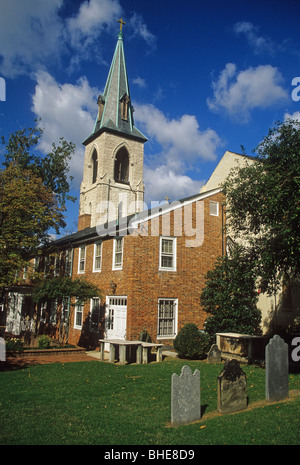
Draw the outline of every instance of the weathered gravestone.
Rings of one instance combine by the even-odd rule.
[[[279,335],[275,335],[269,342],[265,350],[265,360],[266,382],[265,386],[266,390],[266,399],[269,401],[278,401],[286,398],[289,396],[288,359],[288,346]]]
[[[201,416],[200,387],[200,372],[196,369],[193,375],[190,367],[186,365],[182,367],[180,376],[173,372],[171,383],[171,423],[174,425],[179,425],[188,423],[199,420]]]
[[[0,338],[0,361],[6,361],[6,345],[5,341],[1,336]]]
[[[245,374],[241,368],[238,361],[234,359],[225,361],[224,367],[217,379],[218,391],[218,409],[219,413],[224,414],[236,412],[247,408],[247,396],[246,387],[247,383]]]
[[[213,344],[210,349],[207,356],[207,363],[220,363],[221,361],[221,352],[217,345],[218,344]]]

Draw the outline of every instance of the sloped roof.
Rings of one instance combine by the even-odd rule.
[[[85,146],[104,131],[116,132],[126,136],[136,138],[146,142],[147,138],[134,126],[133,112],[133,108],[131,104],[130,93],[124,52],[123,39],[123,33],[120,31],[118,35],[118,39],[110,68],[103,95],[99,96],[104,105],[102,114],[100,119],[97,117],[93,131],[83,143]],[[128,114],[126,119],[123,119],[121,113],[121,101],[126,95],[128,99]]]
[[[193,202],[202,200],[221,191],[221,189],[217,188],[203,193],[199,193],[173,202],[160,205],[156,207],[145,210],[139,213],[133,214],[123,218],[121,218],[120,222],[114,221],[93,227],[89,227],[66,236],[53,241],[52,245],[61,248],[74,246],[76,244],[92,241],[96,238],[103,239],[109,237],[114,237],[128,235],[142,223],[147,221],[152,218],[169,212]]]

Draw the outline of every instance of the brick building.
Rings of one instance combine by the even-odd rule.
[[[214,190],[155,208],[149,211],[127,217],[120,225],[110,224],[104,228],[90,227],[58,241],[56,245],[72,254],[72,277],[82,276],[99,287],[102,294],[102,299],[92,299],[84,305],[71,306],[69,316],[69,342],[79,345],[98,340],[100,336],[133,340],[138,338],[143,330],[147,331],[153,340],[170,344],[184,323],[195,322],[202,329],[206,316],[200,305],[200,297],[207,271],[212,268],[217,257],[223,253],[224,245],[222,234],[222,226],[224,219],[222,208],[223,195],[219,188]]]
[[[94,298],[84,304],[65,301],[58,306],[44,304],[35,309],[27,306],[26,324],[35,330],[43,323],[52,337],[66,339],[70,343],[86,347],[97,346],[99,338],[106,337],[136,340],[145,329],[153,340],[169,345],[185,322],[194,322],[202,329],[206,316],[200,305],[200,295],[205,283],[205,275],[213,266],[216,260],[224,251],[223,227],[224,215],[222,205],[223,195],[219,187],[187,198],[145,209],[144,200],[143,166],[144,146],[147,139],[134,125],[133,112],[125,62],[122,31],[120,31],[103,95],[98,98],[98,112],[93,131],[84,142],[85,152],[83,175],[80,192],[78,231],[54,242],[53,273],[83,278],[98,286],[101,291],[102,299]],[[22,330],[21,319],[18,324],[14,314],[22,315],[23,298],[30,292],[25,286],[23,297],[19,291],[9,293],[11,302],[17,299],[19,303],[10,305],[11,331],[15,333]]]

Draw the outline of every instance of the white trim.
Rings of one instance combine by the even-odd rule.
[[[209,203],[209,215],[212,216],[218,217],[219,215],[219,202],[210,200]],[[212,206],[216,206],[216,213],[213,213],[211,209],[211,207],[214,207]]]
[[[89,327],[89,331],[93,333],[99,333],[100,315],[100,299],[99,297],[95,297],[90,299],[90,310]],[[98,325],[98,329],[96,330],[92,328],[92,320],[91,322],[92,316],[92,311],[94,307],[93,306],[93,301],[98,301],[99,311]]]
[[[170,271],[172,272],[177,271],[177,237],[160,236],[159,251],[159,271]],[[172,241],[173,246],[172,247],[172,256],[173,262],[172,267],[163,267],[161,263],[162,255],[162,244],[163,240],[167,240]]]
[[[79,247],[78,258],[78,274],[84,274],[85,272],[86,256],[86,245],[83,245]],[[84,250],[84,261],[82,260],[81,259],[81,252],[83,248]],[[80,270],[80,267],[81,261],[83,261],[84,265],[83,270]]]
[[[157,339],[161,340],[164,339],[173,339],[176,337],[178,329],[178,298],[158,298],[157,317]],[[173,301],[175,304],[175,314],[173,319],[174,321],[173,330],[174,328],[174,333],[172,336],[168,335],[159,335],[159,307],[160,301],[165,301]]]
[[[123,237],[117,237],[119,238],[114,238],[113,245],[113,263],[112,270],[122,270],[123,266],[123,262],[124,244]],[[121,241],[122,246],[121,257],[121,264],[116,265],[115,261],[116,249],[116,245],[117,241]]]
[[[75,304],[74,319],[74,329],[78,329],[81,330],[82,328],[83,323],[84,305],[81,301],[81,303],[77,301]],[[81,325],[77,325],[76,322],[78,310],[78,307],[81,307],[82,309],[81,315],[82,315]]]
[[[192,203],[199,201],[216,194],[221,192],[222,190],[221,188],[217,188],[210,191],[200,194],[196,197],[192,199],[184,201],[178,200],[174,201],[170,204],[168,209],[165,204],[152,208],[155,209],[160,207],[163,209],[154,214],[150,214],[144,218],[142,218],[143,212],[138,213],[136,218],[130,222],[130,228],[138,228],[138,225],[165,214],[180,208],[182,208]],[[139,217],[140,214],[140,219]]]
[[[94,243],[93,261],[93,272],[101,272],[102,266],[102,255],[103,245],[103,241],[98,241]],[[100,256],[100,266],[99,268],[95,268],[95,264],[96,258],[98,258]],[[101,255],[96,256],[96,249],[98,244],[100,244],[100,254]]]

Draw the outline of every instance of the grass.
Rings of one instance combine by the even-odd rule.
[[[244,366],[243,369],[247,376],[247,393],[249,397],[249,405],[246,411],[228,415],[217,415],[217,378],[224,364],[209,365],[204,362],[167,359],[160,363],[152,363],[148,365],[133,365],[122,366],[96,361],[32,366],[18,370],[0,372],[0,403],[1,435],[0,444],[5,445],[93,445],[194,445],[205,444],[209,445],[234,444],[299,444],[300,422],[300,396],[291,397],[286,401],[274,404],[264,403],[265,391],[265,369],[253,366]],[[173,373],[180,374],[181,367],[187,364],[193,369],[199,368],[201,376],[201,402],[203,414],[200,422],[175,428],[170,426],[171,377]],[[300,389],[300,374],[290,374],[290,392]]]

